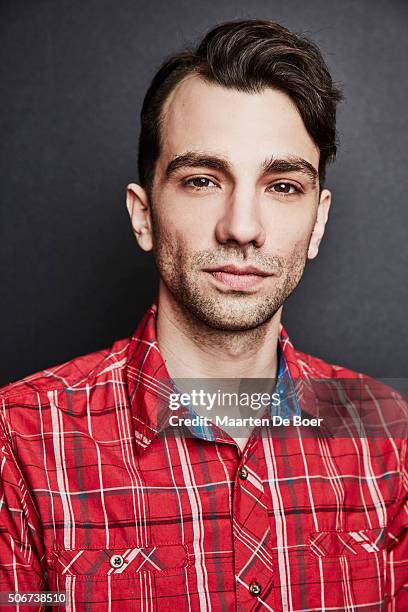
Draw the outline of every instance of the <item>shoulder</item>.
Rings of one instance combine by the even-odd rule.
[[[63,363],[39,371],[0,388],[0,447],[15,456],[16,461],[21,457],[21,465],[32,460],[32,456],[38,452],[41,444],[55,431],[64,432],[64,445],[71,443],[77,432],[85,431],[91,403],[93,412],[106,412],[114,392],[115,383],[125,379],[130,339],[115,341],[111,347],[76,357]]]
[[[301,377],[314,378],[319,380],[323,379],[343,381],[351,388],[355,387],[360,390],[365,388],[375,390],[377,397],[398,397],[403,400],[402,396],[392,386],[392,380],[388,379],[377,379],[365,373],[353,370],[338,364],[333,364],[315,356],[296,350],[295,351],[296,359]]]
[[[281,324],[279,334],[280,345],[291,373],[293,377],[300,378],[333,379],[333,378],[346,379],[353,379],[370,378],[365,374],[352,370],[341,365],[330,363],[316,356],[301,351],[294,346],[285,328]]]
[[[302,376],[321,378],[334,378],[355,379],[370,378],[369,376],[363,373],[349,369],[341,365],[330,363],[318,357],[302,352],[294,348],[294,352],[299,369]]]
[[[29,375],[19,380],[10,383],[0,388],[0,401],[31,403],[33,399],[51,392],[58,391],[85,385],[96,378],[101,377],[110,369],[125,365],[127,358],[127,350],[130,342],[129,338],[115,341],[111,347],[103,349],[87,354],[78,356],[67,361],[39,371]]]
[[[399,381],[387,379],[380,380],[361,372],[355,371],[338,364],[331,364],[317,357],[295,350],[295,354],[300,378],[308,379],[313,390],[313,396],[318,398],[318,402],[337,409],[341,406],[350,415],[358,416],[359,422],[369,437],[378,435],[402,439],[406,441],[408,433],[408,400],[393,386]]]

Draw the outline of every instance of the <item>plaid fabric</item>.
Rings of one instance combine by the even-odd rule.
[[[406,436],[395,437],[277,436],[271,427],[253,431],[243,454],[229,435],[219,429],[188,435],[171,435],[168,427],[168,393],[174,389],[157,346],[155,334],[156,305],[152,306],[132,338],[118,341],[110,349],[91,354],[27,377],[0,390],[1,441],[0,446],[0,591],[66,590],[70,599],[68,610],[189,610],[202,612],[211,610],[338,611],[408,610],[408,481],[406,465]],[[398,394],[373,380],[296,351],[282,326],[278,340],[282,357],[279,381],[291,386],[292,410],[310,411],[310,380],[350,379],[360,381],[360,399],[375,411],[395,406],[406,416],[408,407]],[[348,405],[353,407],[353,397],[347,396]]]

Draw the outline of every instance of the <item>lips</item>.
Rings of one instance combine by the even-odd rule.
[[[233,290],[244,291],[255,288],[262,283],[265,278],[272,275],[264,271],[253,266],[237,266],[232,264],[230,265],[226,265],[216,268],[205,270],[209,272],[216,281]]]

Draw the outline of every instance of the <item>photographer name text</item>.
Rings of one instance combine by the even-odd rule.
[[[198,415],[193,417],[182,417],[174,414],[169,417],[169,423],[171,426],[204,427],[212,425],[216,425],[220,427],[254,427],[263,426],[286,427],[292,426],[299,427],[319,427],[324,419],[322,418],[306,418],[299,415],[294,415],[289,418],[276,415],[266,418],[255,417],[253,416],[242,418],[234,418],[227,415],[210,417]]]

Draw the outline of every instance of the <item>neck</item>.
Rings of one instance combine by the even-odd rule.
[[[157,338],[159,347],[170,376],[176,378],[275,378],[277,374],[277,346],[282,307],[278,310],[272,318],[257,328],[243,331],[220,330],[211,328],[179,305],[161,282],[160,289],[157,322]]]

